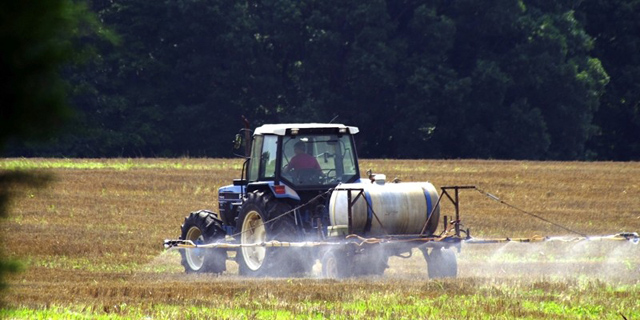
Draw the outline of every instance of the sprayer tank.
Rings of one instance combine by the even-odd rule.
[[[434,186],[428,182],[419,182],[415,183],[365,183],[341,184],[331,195],[329,210],[331,226],[329,228],[329,235],[345,235],[348,231],[348,190],[351,189],[353,202],[362,189],[364,197],[359,197],[352,207],[351,233],[373,235],[394,234],[419,234],[429,219],[428,227],[425,234],[429,235],[434,232],[438,224],[439,208],[434,209],[438,199],[438,195]]]

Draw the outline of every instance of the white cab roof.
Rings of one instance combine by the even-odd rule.
[[[351,135],[355,134],[359,132],[359,128],[351,126],[346,126],[342,124],[334,124],[312,123],[292,123],[290,124],[266,124],[259,127],[254,130],[254,135],[273,134],[282,136],[285,135],[287,129],[300,129],[323,128],[334,128],[338,129],[342,128],[346,128]]]

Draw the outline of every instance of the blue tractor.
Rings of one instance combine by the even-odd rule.
[[[382,174],[361,179],[353,136],[360,131],[356,127],[334,124],[305,123],[265,125],[256,128],[251,137],[247,128],[245,134],[236,136],[236,146],[245,145],[245,158],[241,178],[219,189],[219,204],[218,213],[207,210],[196,211],[186,217],[181,228],[181,240],[191,241],[195,244],[224,243],[235,244],[232,248],[219,247],[181,250],[182,263],[187,272],[223,273],[226,269],[226,261],[233,258],[238,263],[240,276],[290,276],[307,274],[318,259],[322,261],[325,275],[339,277],[370,274],[382,274],[387,267],[388,256],[400,254],[408,249],[394,248],[361,252],[356,248],[329,250],[313,246],[303,247],[263,246],[250,245],[269,242],[296,243],[308,241],[328,241],[332,239],[344,239],[345,235],[408,234],[432,235],[437,227],[439,211],[436,202],[439,196],[430,183],[411,183],[385,184]],[[351,190],[361,190],[360,200],[352,199]],[[444,253],[439,251],[432,254],[440,256]],[[374,218],[374,209],[380,213]],[[442,275],[449,275],[446,270]]]

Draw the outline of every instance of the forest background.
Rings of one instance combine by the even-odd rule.
[[[253,124],[293,122],[335,122],[362,127],[357,139],[361,158],[474,158],[556,160],[640,160],[640,0],[535,1],[501,0],[414,1],[274,0],[225,1],[217,0],[91,0],[87,5],[102,24],[78,25],[101,32],[77,32],[76,45],[94,50],[85,64],[68,65],[62,69],[74,113],[57,136],[38,142],[13,139],[4,147],[4,156],[89,157],[230,157],[232,136],[241,127],[240,116],[245,115]],[[115,39],[105,40],[105,29],[115,34]]]

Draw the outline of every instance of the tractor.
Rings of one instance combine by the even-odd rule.
[[[235,138],[235,148],[244,150],[241,178],[233,180],[233,184],[219,188],[217,213],[209,210],[196,211],[187,216],[182,224],[180,241],[192,244],[193,248],[181,249],[182,264],[189,273],[221,273],[226,271],[226,261],[233,258],[238,263],[240,275],[255,277],[287,277],[308,274],[318,259],[322,264],[322,271],[325,276],[337,278],[384,274],[390,256],[408,257],[415,246],[424,252],[430,277],[454,277],[457,272],[456,257],[451,247],[459,246],[459,242],[435,241],[419,241],[433,237],[439,222],[439,195],[429,182],[413,183],[387,183],[385,175],[369,173],[366,178],[361,178],[354,138],[360,129],[340,124],[268,124],[256,128],[252,135],[245,122],[245,127]],[[377,240],[359,244],[357,239],[373,239]],[[415,241],[401,241],[409,237]]]

